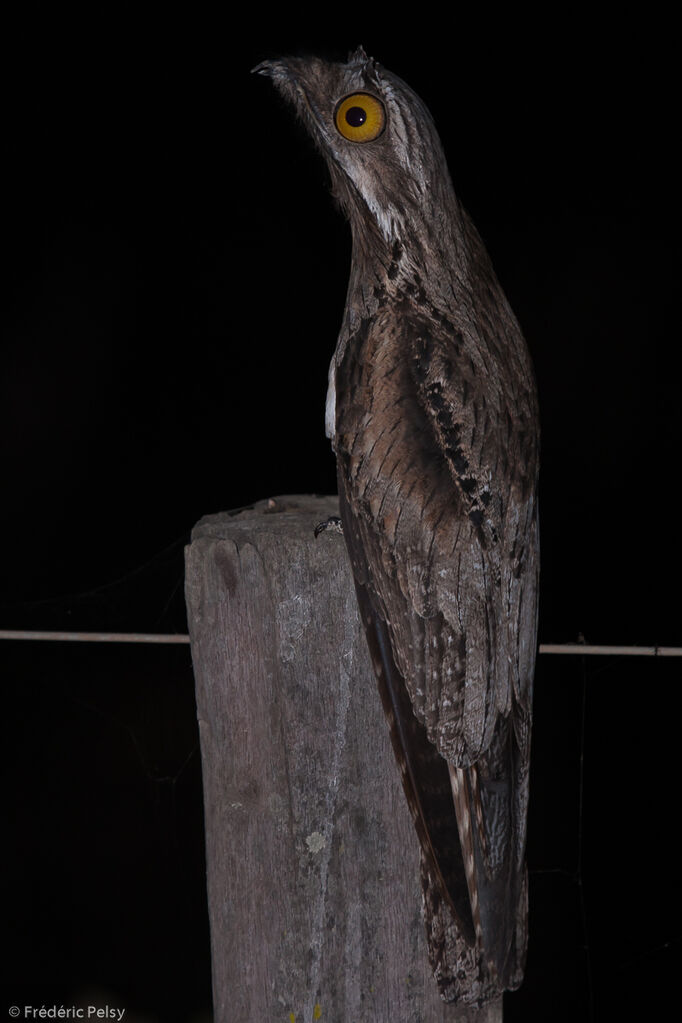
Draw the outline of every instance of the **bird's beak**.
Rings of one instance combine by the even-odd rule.
[[[272,61],[262,61],[251,69],[251,73],[261,74],[267,77],[270,77],[272,73]]]
[[[290,77],[290,71],[285,60],[279,60],[270,60],[262,61],[251,69],[251,73],[258,74],[276,80]]]

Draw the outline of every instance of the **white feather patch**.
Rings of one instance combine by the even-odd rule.
[[[328,386],[325,409],[325,434],[333,442],[335,434],[335,429],[336,415],[335,408],[336,402],[335,379],[335,357],[333,357],[330,364],[328,376]]]

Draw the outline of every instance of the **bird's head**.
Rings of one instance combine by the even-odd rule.
[[[345,63],[331,63],[318,58],[288,58],[262,62],[253,71],[270,77],[281,94],[293,104],[329,165],[334,192],[354,227],[366,231],[370,224],[390,247],[410,243],[415,228],[439,231],[455,200],[438,135],[426,106],[400,78],[380,66],[359,47]]]

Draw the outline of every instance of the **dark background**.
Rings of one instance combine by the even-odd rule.
[[[435,114],[458,193],[479,227],[532,350],[538,378],[543,422],[541,641],[680,645],[677,605],[677,393],[667,355],[678,333],[672,314],[678,238],[673,142],[678,135],[667,43],[673,28],[649,16],[600,25],[574,7],[550,21],[453,14],[450,23],[423,10],[371,20],[355,9],[277,26],[265,11],[172,13],[117,5],[14,26],[3,34],[2,393],[3,560],[0,628],[184,632],[183,547],[200,516],[276,494],[335,491],[334,462],[322,427],[327,371],[344,304],[350,250],[348,229],[330,201],[325,166],[268,82],[248,73],[261,58],[306,51],[339,60],[358,44],[414,86]],[[85,998],[127,1008],[126,1020],[199,1021],[210,1013],[210,971],[204,881],[200,766],[189,648],[4,643],[0,647],[6,715],[4,916],[10,943],[2,990],[7,1004],[70,1005]],[[650,1019],[663,1009],[680,953],[671,877],[677,877],[668,828],[680,675],[673,660],[543,657],[538,664],[530,842],[532,932],[526,983],[506,1004],[506,1019],[609,1019],[640,1006]]]

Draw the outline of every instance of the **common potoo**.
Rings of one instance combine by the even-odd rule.
[[[404,82],[359,50],[344,64],[301,58],[275,60],[257,66],[295,106],[328,164],[335,195],[352,224],[353,250],[345,314],[329,374],[326,427],[336,453],[341,516],[362,617],[399,768],[421,847],[424,906],[430,959],[443,999],[481,1003],[522,982],[527,935],[526,825],[539,559],[537,509],[539,426],[534,376],[526,345],[478,233],[456,197],[436,129],[424,104]]]

